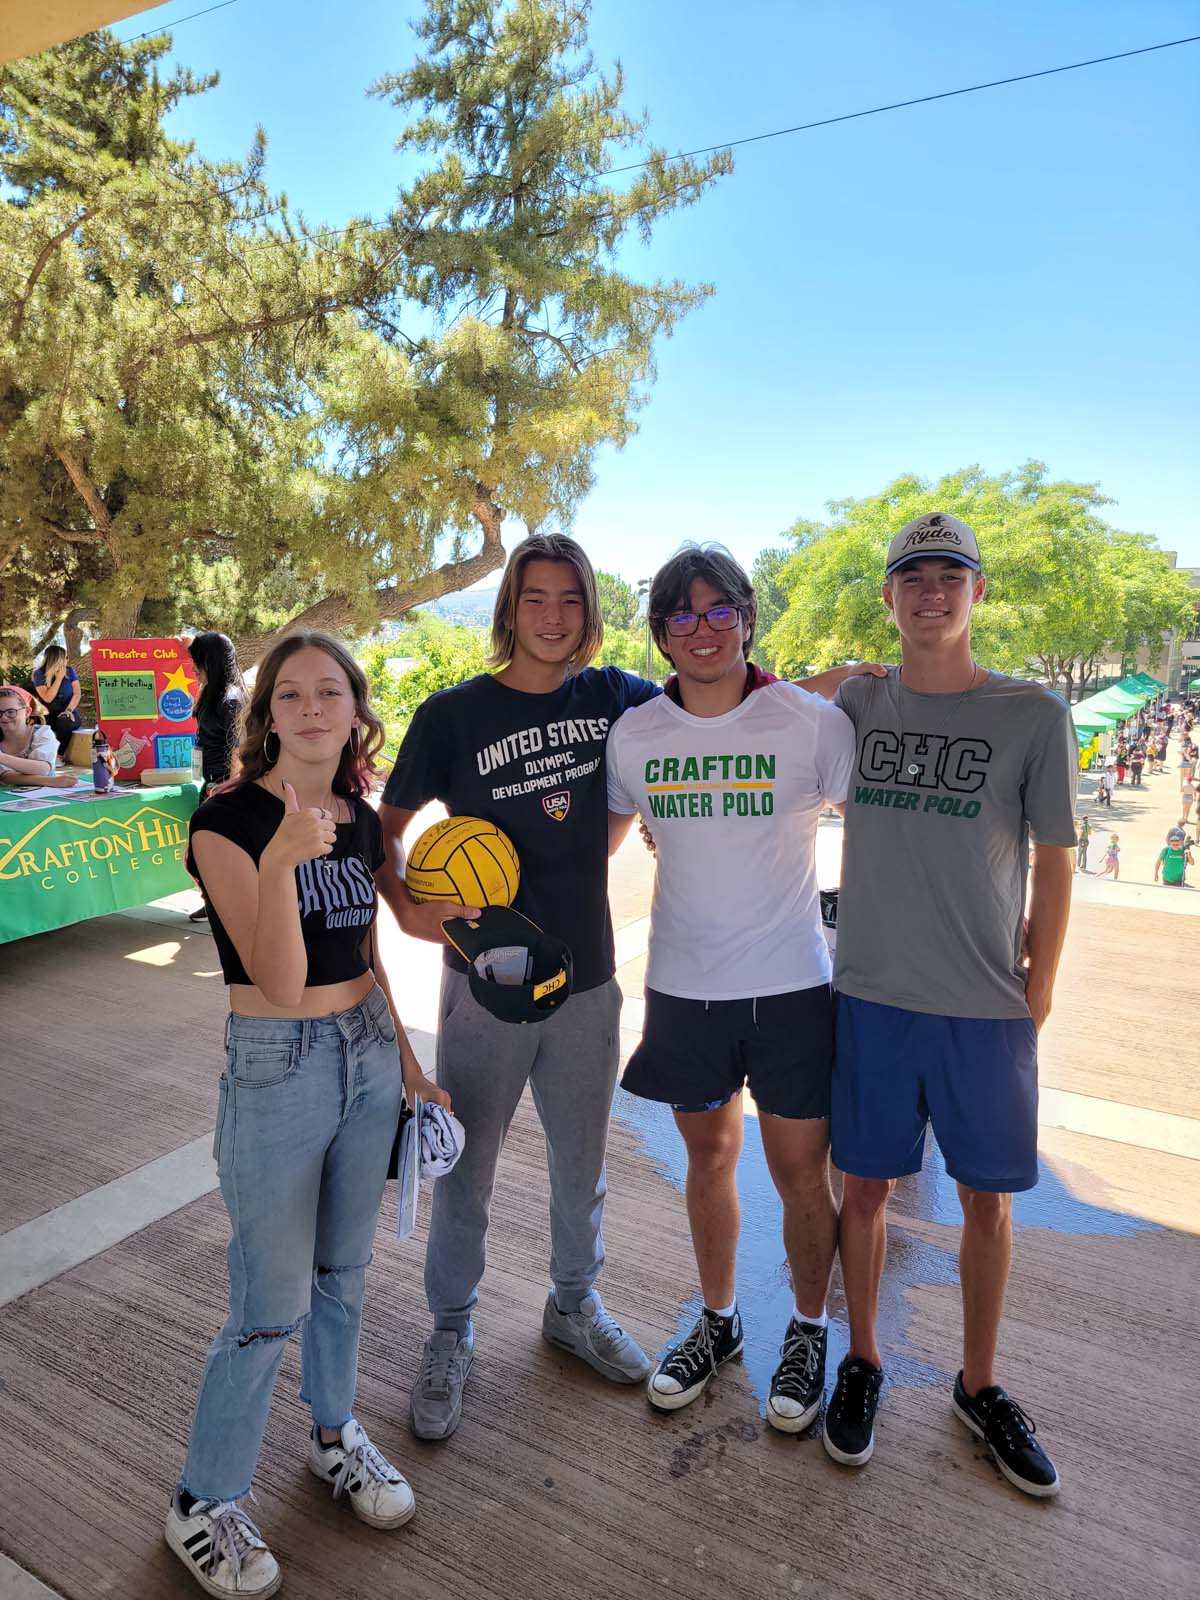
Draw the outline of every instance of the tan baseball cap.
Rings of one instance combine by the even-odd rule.
[[[956,561],[977,572],[981,571],[981,560],[975,534],[969,525],[950,514],[936,512],[923,515],[907,523],[894,537],[888,551],[885,575],[890,577],[894,571],[917,559],[934,556]]]

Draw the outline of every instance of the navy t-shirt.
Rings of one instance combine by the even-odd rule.
[[[54,700],[44,705],[47,717],[57,716],[66,709],[78,679],[78,674],[73,666],[68,665]],[[32,680],[35,688],[45,687],[46,677],[44,667],[37,667],[33,673]]]
[[[579,671],[552,693],[525,693],[484,674],[431,696],[416,711],[384,791],[384,802],[413,812],[436,798],[454,815],[478,816],[499,826],[513,841],[522,874],[515,909],[567,943],[574,957],[574,989],[581,992],[606,982],[614,972],[614,945],[607,895],[607,798],[604,743],[610,726],[622,712],[659,694],[657,686],[613,667]],[[460,972],[467,969],[458,953],[446,947],[445,963]]]

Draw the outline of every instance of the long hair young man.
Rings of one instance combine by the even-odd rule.
[[[513,550],[497,597],[492,631],[494,672],[430,696],[413,718],[385,791],[381,813],[393,868],[384,892],[403,930],[413,936],[443,943],[442,920],[479,911],[442,903],[414,904],[405,887],[403,833],[419,808],[436,798],[453,814],[484,818],[498,825],[514,843],[522,870],[515,909],[571,947],[574,964],[573,993],[546,1021],[520,1026],[496,1018],[471,996],[463,958],[446,945],[437,1050],[438,1079],[469,1132],[463,1157],[435,1187],[424,1282],[433,1323],[410,1400],[411,1428],[421,1438],[444,1439],[456,1430],[474,1351],[472,1316],[485,1266],[485,1248],[496,1169],[511,1120],[527,1083],[545,1132],[549,1170],[552,1286],[543,1311],[543,1335],[616,1383],[637,1383],[650,1371],[645,1353],[608,1313],[594,1284],[604,1264],[605,1147],[617,1070],[620,1004],[607,892],[606,736],[624,710],[659,694],[656,686],[617,669],[588,667],[603,638],[595,574],[581,546],[565,536],[532,536]]]

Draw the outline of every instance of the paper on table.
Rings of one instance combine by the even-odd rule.
[[[21,809],[22,803],[69,799],[91,798],[95,796],[94,784],[89,780],[81,780],[71,787],[25,786],[13,788],[0,784],[0,798],[5,809]]]

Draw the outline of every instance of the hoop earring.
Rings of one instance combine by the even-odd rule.
[[[263,740],[262,750],[264,758],[267,762],[268,766],[273,767],[278,761],[281,751],[281,744],[278,733],[273,729],[268,729]],[[270,756],[267,749],[267,741],[273,734],[276,738],[277,742],[277,750],[274,757]]]
[[[359,755],[362,743],[361,732],[357,725],[352,727],[349,742],[351,754],[353,758],[357,759]]]

